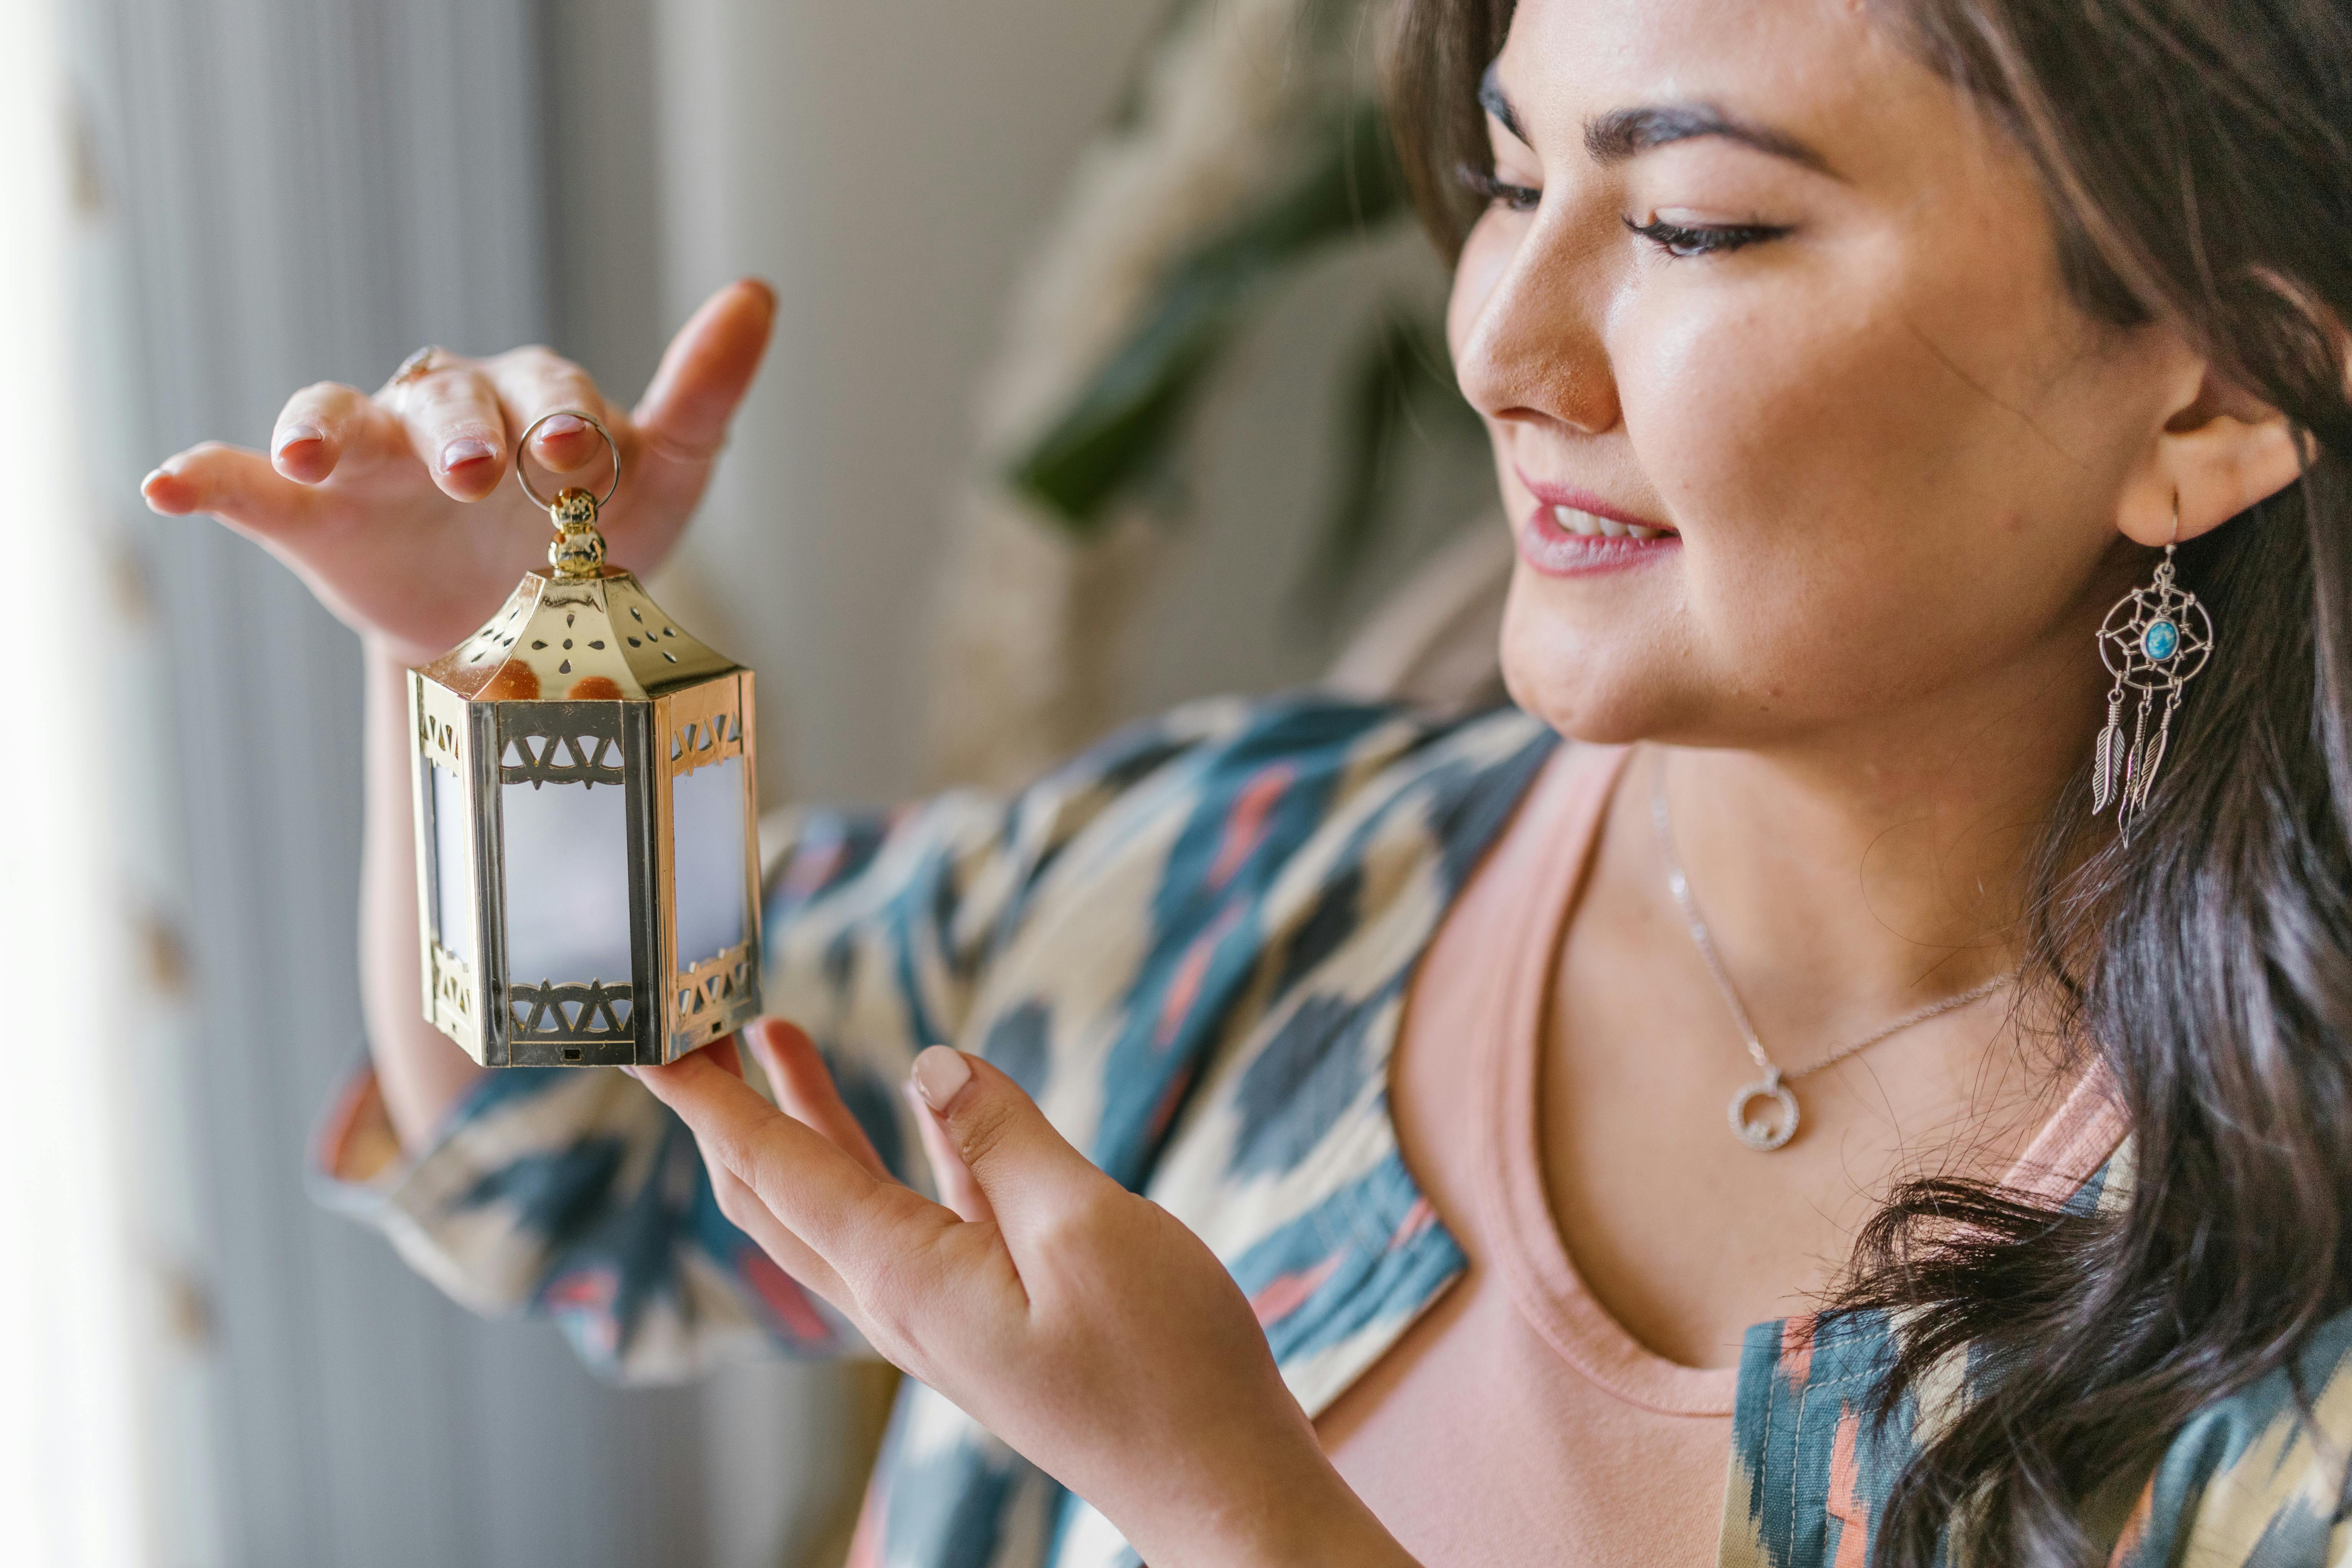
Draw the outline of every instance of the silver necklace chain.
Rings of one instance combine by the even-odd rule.
[[[1727,973],[1690,890],[1687,878],[1675,849],[1665,788],[1664,765],[1654,770],[1653,818],[1666,867],[1668,886],[1714,984],[1743,1038],[1748,1053],[1764,1077],[1742,1087],[1730,1102],[1728,1113],[1732,1132],[1749,1147],[1765,1152],[1783,1146],[1794,1136],[1800,1118],[1799,1103],[1789,1084],[1859,1054],[1901,1032],[1991,995],[2016,979],[2017,971],[2010,970],[1962,993],[1906,1013],[1874,1031],[1838,1047],[1802,1068],[1785,1071],[1767,1052]],[[1749,1118],[1748,1109],[1759,1100],[1774,1100],[1780,1114],[1776,1121]]]

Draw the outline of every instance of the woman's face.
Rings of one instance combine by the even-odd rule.
[[[1859,5],[1835,0],[1521,0],[1487,91],[1498,191],[1465,244],[1448,321],[1462,387],[1488,424],[1520,556],[1503,637],[1506,673],[1520,703],[1579,738],[1763,746],[1874,724],[1990,683],[2095,703],[2104,682],[2090,635],[2118,584],[2117,518],[2128,479],[2197,375],[2173,336],[2095,323],[2065,291],[2046,215],[2026,158]]]

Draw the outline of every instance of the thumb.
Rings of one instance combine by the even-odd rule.
[[[1058,1133],[1032,1099],[1004,1073],[982,1059],[944,1046],[933,1046],[916,1058],[911,1077],[915,1093],[933,1113],[950,1148],[961,1160],[1008,1233],[1057,1210],[1084,1186],[1111,1180]]]
[[[729,423],[756,374],[769,340],[777,305],[773,289],[762,280],[746,278],[719,289],[702,304],[672,340],[648,388],[634,412],[633,421],[658,457],[698,464],[707,463],[723,441]]]

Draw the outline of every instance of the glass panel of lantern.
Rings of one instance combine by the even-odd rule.
[[[487,1067],[666,1063],[748,1022],[757,1012],[758,879],[751,674],[686,634],[627,572],[604,563],[593,496],[568,489],[548,504],[559,531],[548,570],[530,572],[488,625],[409,679],[425,1016]]]

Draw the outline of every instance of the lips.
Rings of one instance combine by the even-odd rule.
[[[1633,516],[1585,491],[1541,482],[1518,476],[1535,501],[1517,535],[1521,557],[1532,569],[1550,576],[1573,576],[1626,569],[1654,563],[1680,546],[1679,533],[1667,526]]]

